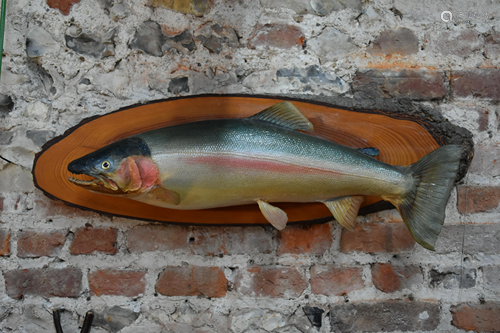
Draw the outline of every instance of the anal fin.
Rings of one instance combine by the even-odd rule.
[[[147,195],[147,196],[155,200],[156,200],[167,203],[167,204],[178,205],[180,202],[180,196],[178,192],[170,190],[160,186],[159,186],[151,190]]]
[[[256,200],[262,213],[269,223],[271,223],[276,229],[281,230],[285,228],[288,221],[287,214],[281,209],[261,200]]]
[[[346,196],[331,201],[327,201],[323,202],[327,207],[340,225],[350,231],[354,229],[355,222],[360,206],[364,199],[364,196]]]

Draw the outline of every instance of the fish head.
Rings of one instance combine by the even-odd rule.
[[[77,175],[84,175],[92,177],[92,180],[84,180],[73,177],[67,178],[70,182],[93,192],[118,195],[141,193],[151,189],[159,183],[159,171],[157,166],[151,156],[151,152],[146,142],[142,138],[133,137],[118,141],[70,162],[68,166],[68,171]]]

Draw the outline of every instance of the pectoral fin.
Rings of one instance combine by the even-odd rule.
[[[147,196],[154,200],[157,200],[168,204],[177,205],[180,203],[180,197],[179,193],[176,192],[165,188],[160,186],[159,186],[151,190],[147,195]]]
[[[257,202],[261,211],[264,216],[276,229],[281,230],[285,228],[288,220],[287,214],[281,209],[261,200],[257,200]]]
[[[348,196],[329,201],[323,202],[328,208],[334,217],[339,223],[342,226],[350,231],[354,229],[355,222],[360,206],[364,199],[364,196]]]

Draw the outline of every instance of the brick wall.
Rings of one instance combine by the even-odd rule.
[[[51,310],[62,309],[64,331],[78,331],[86,311],[92,309],[97,313],[92,332],[249,332],[454,331],[500,331],[500,134],[500,19],[500,5],[482,1],[413,2],[406,0],[380,1],[261,1],[61,0],[9,1],[6,38],[0,92],[0,332],[54,332]],[[34,155],[48,139],[61,134],[84,118],[113,111],[127,105],[169,97],[204,93],[287,94],[319,95],[359,100],[406,99],[437,110],[452,123],[474,133],[475,155],[467,177],[454,190],[447,208],[447,219],[434,253],[416,245],[396,211],[385,211],[359,218],[354,232],[344,231],[334,222],[309,226],[291,226],[279,232],[270,226],[242,227],[205,227],[166,225],[102,216],[66,206],[48,198],[33,186],[31,171]],[[440,14],[445,10],[453,12],[452,22],[443,22]]]

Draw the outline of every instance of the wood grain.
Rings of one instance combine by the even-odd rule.
[[[168,100],[137,106],[111,113],[79,124],[62,136],[48,143],[37,156],[33,172],[36,186],[50,196],[76,206],[110,214],[148,220],[196,224],[267,224],[256,205],[239,206],[206,210],[184,211],[151,206],[132,200],[92,193],[67,181],[70,174],[67,170],[67,165],[73,160],[108,144],[135,134],[162,127],[202,120],[247,117],[285,99],[277,99],[240,96],[203,96]],[[409,165],[440,146],[430,133],[415,119],[397,119],[376,111],[359,112],[300,101],[293,101],[295,105],[313,124],[315,128],[314,135],[354,148],[375,147],[381,152],[377,159],[393,165]],[[332,219],[325,205],[316,203],[305,204],[281,203],[276,205],[286,210],[291,222]],[[372,205],[380,201],[378,197],[366,197],[364,206]]]

